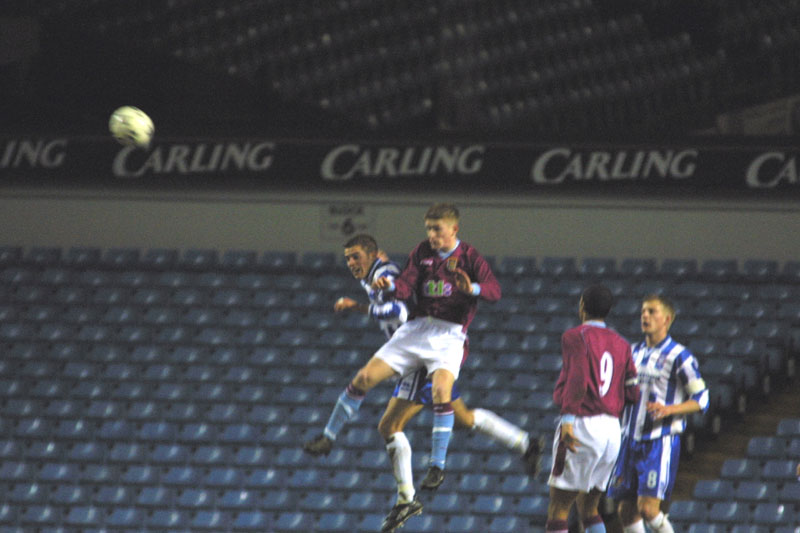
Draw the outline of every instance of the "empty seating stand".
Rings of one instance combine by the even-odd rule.
[[[332,302],[342,294],[362,295],[360,287],[341,266],[338,255],[244,251],[76,248],[0,249],[0,339],[5,349],[0,365],[0,480],[6,498],[0,512],[0,527],[22,530],[201,531],[364,531],[377,528],[396,491],[388,460],[375,426],[392,388],[379,386],[328,457],[311,460],[297,445],[320,431],[345,383],[384,340],[365,316],[332,314]],[[736,276],[734,296],[711,297],[726,292],[729,263],[699,266],[688,259],[671,262],[558,257],[509,257],[494,260],[506,296],[495,306],[483,306],[471,330],[471,350],[460,385],[469,404],[486,407],[536,433],[551,434],[553,421],[552,386],[561,368],[560,335],[577,322],[576,304],[585,284],[601,280],[612,288],[619,301],[608,321],[637,337],[641,297],[654,286],[677,292],[682,311],[674,334],[695,352],[712,390],[712,405],[718,417],[733,416],[746,384],[785,368],[785,360],[766,357],[774,343],[765,337],[748,337],[763,317],[790,316],[791,287],[753,274]],[[456,430],[448,461],[452,490],[438,493],[436,510],[408,523],[408,531],[539,531],[547,509],[546,486],[523,475],[517,456],[484,436]],[[749,502],[750,506],[723,507],[720,501],[700,497],[698,505],[672,508],[676,520],[682,515],[731,526],[742,517],[764,527],[782,527],[795,516],[795,509],[779,513],[773,505],[794,497],[792,461],[800,455],[800,430],[794,420],[785,420],[777,436],[752,443],[752,455],[726,462],[719,480],[709,480],[708,494],[732,494],[728,501]],[[431,413],[424,411],[406,428],[410,439],[423,444],[430,431]],[[425,444],[415,455],[415,470],[426,468]],[[705,431],[701,417],[690,424],[691,431]]]

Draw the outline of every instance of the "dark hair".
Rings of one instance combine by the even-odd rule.
[[[349,239],[344,245],[344,248],[350,248],[356,246],[361,246],[366,254],[374,254],[378,252],[378,245],[375,239],[371,236],[367,234],[358,234]]]
[[[605,318],[610,311],[613,305],[613,296],[610,290],[602,284],[596,284],[588,287],[584,290],[581,296],[583,303],[583,307],[585,312],[589,318]]]
[[[438,203],[431,206],[428,210],[424,218],[435,220],[449,218],[458,221],[459,219],[459,212],[455,205],[447,203]]]

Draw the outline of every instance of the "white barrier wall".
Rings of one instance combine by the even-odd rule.
[[[422,218],[427,206],[436,201],[454,201],[462,211],[461,237],[489,256],[521,255],[534,256],[686,258],[799,260],[800,256],[800,210],[793,202],[689,199],[606,198],[437,194],[401,195],[297,193],[125,193],[86,191],[5,190],[0,191],[0,244],[31,246],[64,246],[200,248],[338,252],[352,231],[373,233],[385,249],[393,253],[405,253],[424,237]]]

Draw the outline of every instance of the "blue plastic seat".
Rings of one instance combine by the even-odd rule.
[[[273,524],[273,519],[271,514],[266,513],[259,511],[249,511],[234,513],[233,517],[233,526],[235,530],[254,531],[267,531],[272,530]]]
[[[172,506],[175,498],[174,490],[168,487],[160,486],[146,486],[141,489],[137,495],[135,500],[136,506],[153,507],[168,507]]]
[[[753,459],[731,458],[724,460],[720,473],[722,478],[733,480],[749,480],[757,478],[760,472],[760,466],[757,460]]]
[[[82,462],[97,462],[101,461],[105,458],[106,450],[105,445],[94,441],[85,441],[72,444],[67,453],[66,457],[71,460]]]
[[[21,481],[12,484],[6,494],[7,500],[11,502],[26,505],[43,503],[49,499],[50,490],[48,485],[29,481]]]
[[[535,496],[524,496],[520,498],[514,509],[514,514],[525,517],[531,517],[535,522],[542,523],[546,520],[547,515],[548,497],[537,495]]]
[[[756,524],[769,526],[788,525],[792,524],[796,525],[797,515],[793,505],[788,505],[776,502],[761,502],[756,505],[752,515],[752,519]]]
[[[100,525],[103,518],[103,514],[100,508],[93,506],[75,506],[68,509],[64,518],[64,522],[69,525],[74,526],[91,527]]]
[[[458,481],[457,487],[460,492],[469,493],[481,493],[493,490],[495,482],[494,476],[486,474],[476,473],[468,473],[462,475]]]
[[[233,467],[214,467],[209,470],[207,474],[203,477],[202,482],[204,486],[215,487],[233,487],[241,485],[242,477],[242,473],[240,469]]]
[[[616,275],[616,260],[613,258],[603,258],[589,257],[582,260],[579,267],[579,273],[583,276],[587,276],[593,279],[603,279]]]
[[[108,456],[109,460],[116,462],[142,462],[146,455],[146,450],[144,446],[136,443],[122,442],[115,442],[111,447]]]
[[[332,493],[321,491],[312,491],[305,494],[300,500],[298,505],[301,510],[317,512],[329,511],[338,508],[339,503]]]
[[[481,518],[473,515],[468,515],[458,514],[460,515],[451,516],[447,523],[447,531],[455,533],[470,533],[484,529],[481,525],[485,523]]]
[[[77,466],[71,463],[51,462],[47,462],[42,465],[38,473],[37,479],[42,481],[55,482],[69,481],[77,479],[77,475],[78,471]]]
[[[572,276],[577,273],[576,259],[572,257],[548,257],[550,256],[542,258],[539,264],[539,272],[544,275],[553,277]]]
[[[406,533],[439,533],[448,530],[451,526],[444,515],[436,514],[428,514],[424,513],[409,520],[404,527]],[[456,523],[453,527],[461,527],[461,524]]]
[[[731,524],[742,523],[749,523],[751,516],[750,509],[746,503],[734,502],[714,502],[708,512],[707,517],[709,521]],[[671,517],[673,512],[671,507],[670,513]]]
[[[101,506],[115,507],[128,505],[132,498],[131,493],[134,491],[128,487],[117,485],[100,485],[92,496],[92,502]]]
[[[275,529],[283,531],[290,531],[307,532],[313,530],[315,520],[313,514],[294,511],[286,511],[278,514],[277,518],[274,523]]]
[[[221,531],[223,527],[225,527],[231,523],[231,516],[224,512],[216,510],[198,510],[191,519],[191,526],[193,530]]]
[[[676,500],[671,503],[669,515],[671,521],[684,524],[700,523],[706,520],[708,513],[707,503],[703,501],[687,500]]]
[[[176,509],[156,509],[151,513],[147,513],[146,518],[146,523],[149,527],[164,531],[171,530],[177,530],[180,528],[184,529],[188,528],[190,521],[189,516],[189,512]]]
[[[535,275],[537,272],[536,265],[536,261],[534,257],[520,256],[505,256],[499,262],[497,270],[497,274],[501,275],[521,277]]]
[[[319,469],[299,469],[291,472],[288,476],[286,482],[289,487],[296,489],[311,489],[320,487],[320,483],[324,480],[324,476]]]
[[[740,481],[735,490],[735,501],[748,502],[765,502],[777,500],[777,488],[774,482],[760,481]]]
[[[217,499],[217,506],[224,509],[256,509],[258,504],[257,502],[258,496],[256,492],[237,488],[225,490]]]
[[[787,482],[794,481],[796,478],[796,462],[790,459],[770,459],[765,462],[761,472],[761,479],[766,481]]]
[[[507,512],[511,505],[509,500],[500,495],[492,495],[485,494],[481,495],[478,495],[474,502],[470,507],[470,511],[481,514],[508,514]]]
[[[215,500],[215,491],[203,488],[189,488],[179,490],[176,497],[176,502],[177,506],[182,507],[198,509],[213,507]],[[181,479],[189,479],[193,478],[197,480],[199,476],[192,473]],[[172,470],[178,472],[177,476],[181,477],[186,470],[182,471]],[[196,484],[195,483],[180,483],[187,486]]]
[[[499,516],[491,518],[487,531],[490,533],[514,533],[520,531],[526,531],[527,523],[522,517],[508,516]]]
[[[141,253],[139,249],[131,248],[112,248],[105,251],[101,260],[104,265],[120,268],[134,268],[139,261]]]
[[[752,437],[748,442],[747,451],[748,458],[763,459],[781,459],[785,457],[786,449],[786,444],[785,439],[779,437],[767,436]]]
[[[732,533],[770,533],[770,529],[766,526],[754,524],[735,524],[730,531]]]
[[[159,482],[159,468],[148,465],[142,465],[132,464],[134,465],[125,466],[122,470],[121,479],[124,483],[136,485],[151,485]]]
[[[296,506],[297,494],[293,491],[283,488],[275,488],[267,491],[258,499],[258,507],[266,510],[277,511],[295,508]]]
[[[693,259],[666,259],[662,261],[659,271],[660,275],[669,279],[680,279],[692,277],[697,274],[698,269],[697,260]]]

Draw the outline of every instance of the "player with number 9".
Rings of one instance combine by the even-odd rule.
[[[606,491],[617,457],[621,440],[620,417],[626,403],[638,401],[639,393],[636,370],[629,343],[616,332],[606,327],[605,320],[613,304],[613,297],[609,289],[601,285],[591,285],[583,291],[579,304],[579,314],[582,324],[566,331],[562,337],[562,369],[554,389],[554,402],[560,406],[561,418],[553,443],[553,466],[549,477],[550,495],[546,532],[567,533],[569,512],[573,503],[577,501],[577,509],[587,533],[602,533],[606,531],[598,506],[601,497]]]

